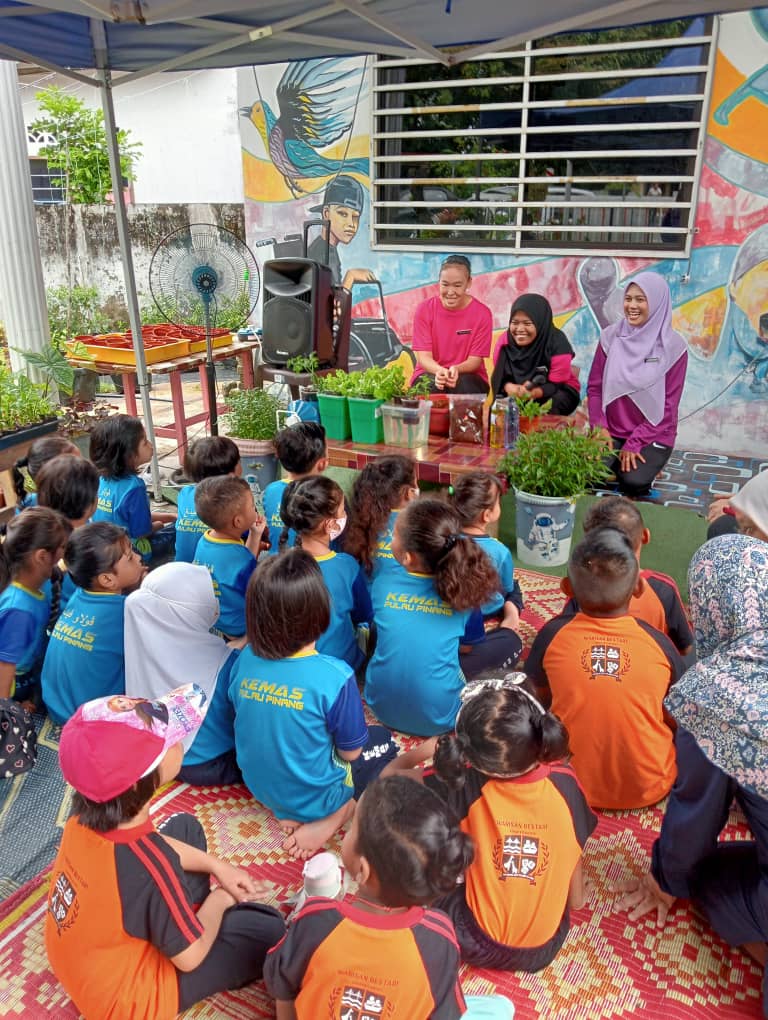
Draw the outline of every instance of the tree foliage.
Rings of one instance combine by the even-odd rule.
[[[52,177],[52,184],[63,189],[67,203],[80,204],[101,204],[112,190],[103,112],[89,108],[80,99],[55,86],[41,91],[37,96],[40,115],[29,126],[30,131],[50,136],[51,141],[40,148],[40,155],[46,159],[50,169],[61,173],[61,177]],[[124,179],[130,181],[135,179],[135,163],[140,157],[142,143],[130,140],[130,131],[118,129],[117,136],[121,154],[121,172]]]

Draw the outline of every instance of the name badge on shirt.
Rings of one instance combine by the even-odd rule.
[[[467,335],[471,334],[472,330],[470,329],[465,329],[461,330],[457,330],[455,335]]]
[[[644,359],[645,364],[646,363],[657,363],[661,360],[657,357],[650,357]]]

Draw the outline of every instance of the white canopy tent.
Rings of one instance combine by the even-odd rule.
[[[751,8],[749,4],[719,0],[624,0],[596,5],[590,0],[542,0],[537,4],[522,4],[501,0],[261,0],[50,0],[43,6],[8,0],[0,0],[0,58],[38,65],[100,89],[109,144],[109,155],[129,318],[135,346],[139,384],[148,437],[154,439],[135,278],[120,175],[112,90],[158,71],[185,70],[283,62],[344,53],[372,53],[425,59],[451,65],[492,52],[508,49],[525,40],[567,31],[592,29]],[[159,494],[159,473],[156,458],[153,464],[154,491]]]

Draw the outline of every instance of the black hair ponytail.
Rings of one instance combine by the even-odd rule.
[[[464,785],[468,764],[466,753],[467,742],[465,736],[459,737],[456,732],[443,734],[438,738],[433,760],[434,771],[446,784],[449,788],[455,790],[459,789]]]
[[[279,547],[283,548],[288,537],[287,530],[292,528],[296,533],[298,546],[302,534],[315,531],[324,520],[335,517],[339,505],[343,498],[343,492],[336,482],[326,476],[318,475],[292,481],[286,488],[282,498],[280,514],[284,525]]]

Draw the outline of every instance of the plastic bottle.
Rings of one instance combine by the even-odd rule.
[[[492,405],[490,415],[489,440],[489,447],[499,449],[505,446],[506,425],[508,410],[506,399],[497,398]]]

